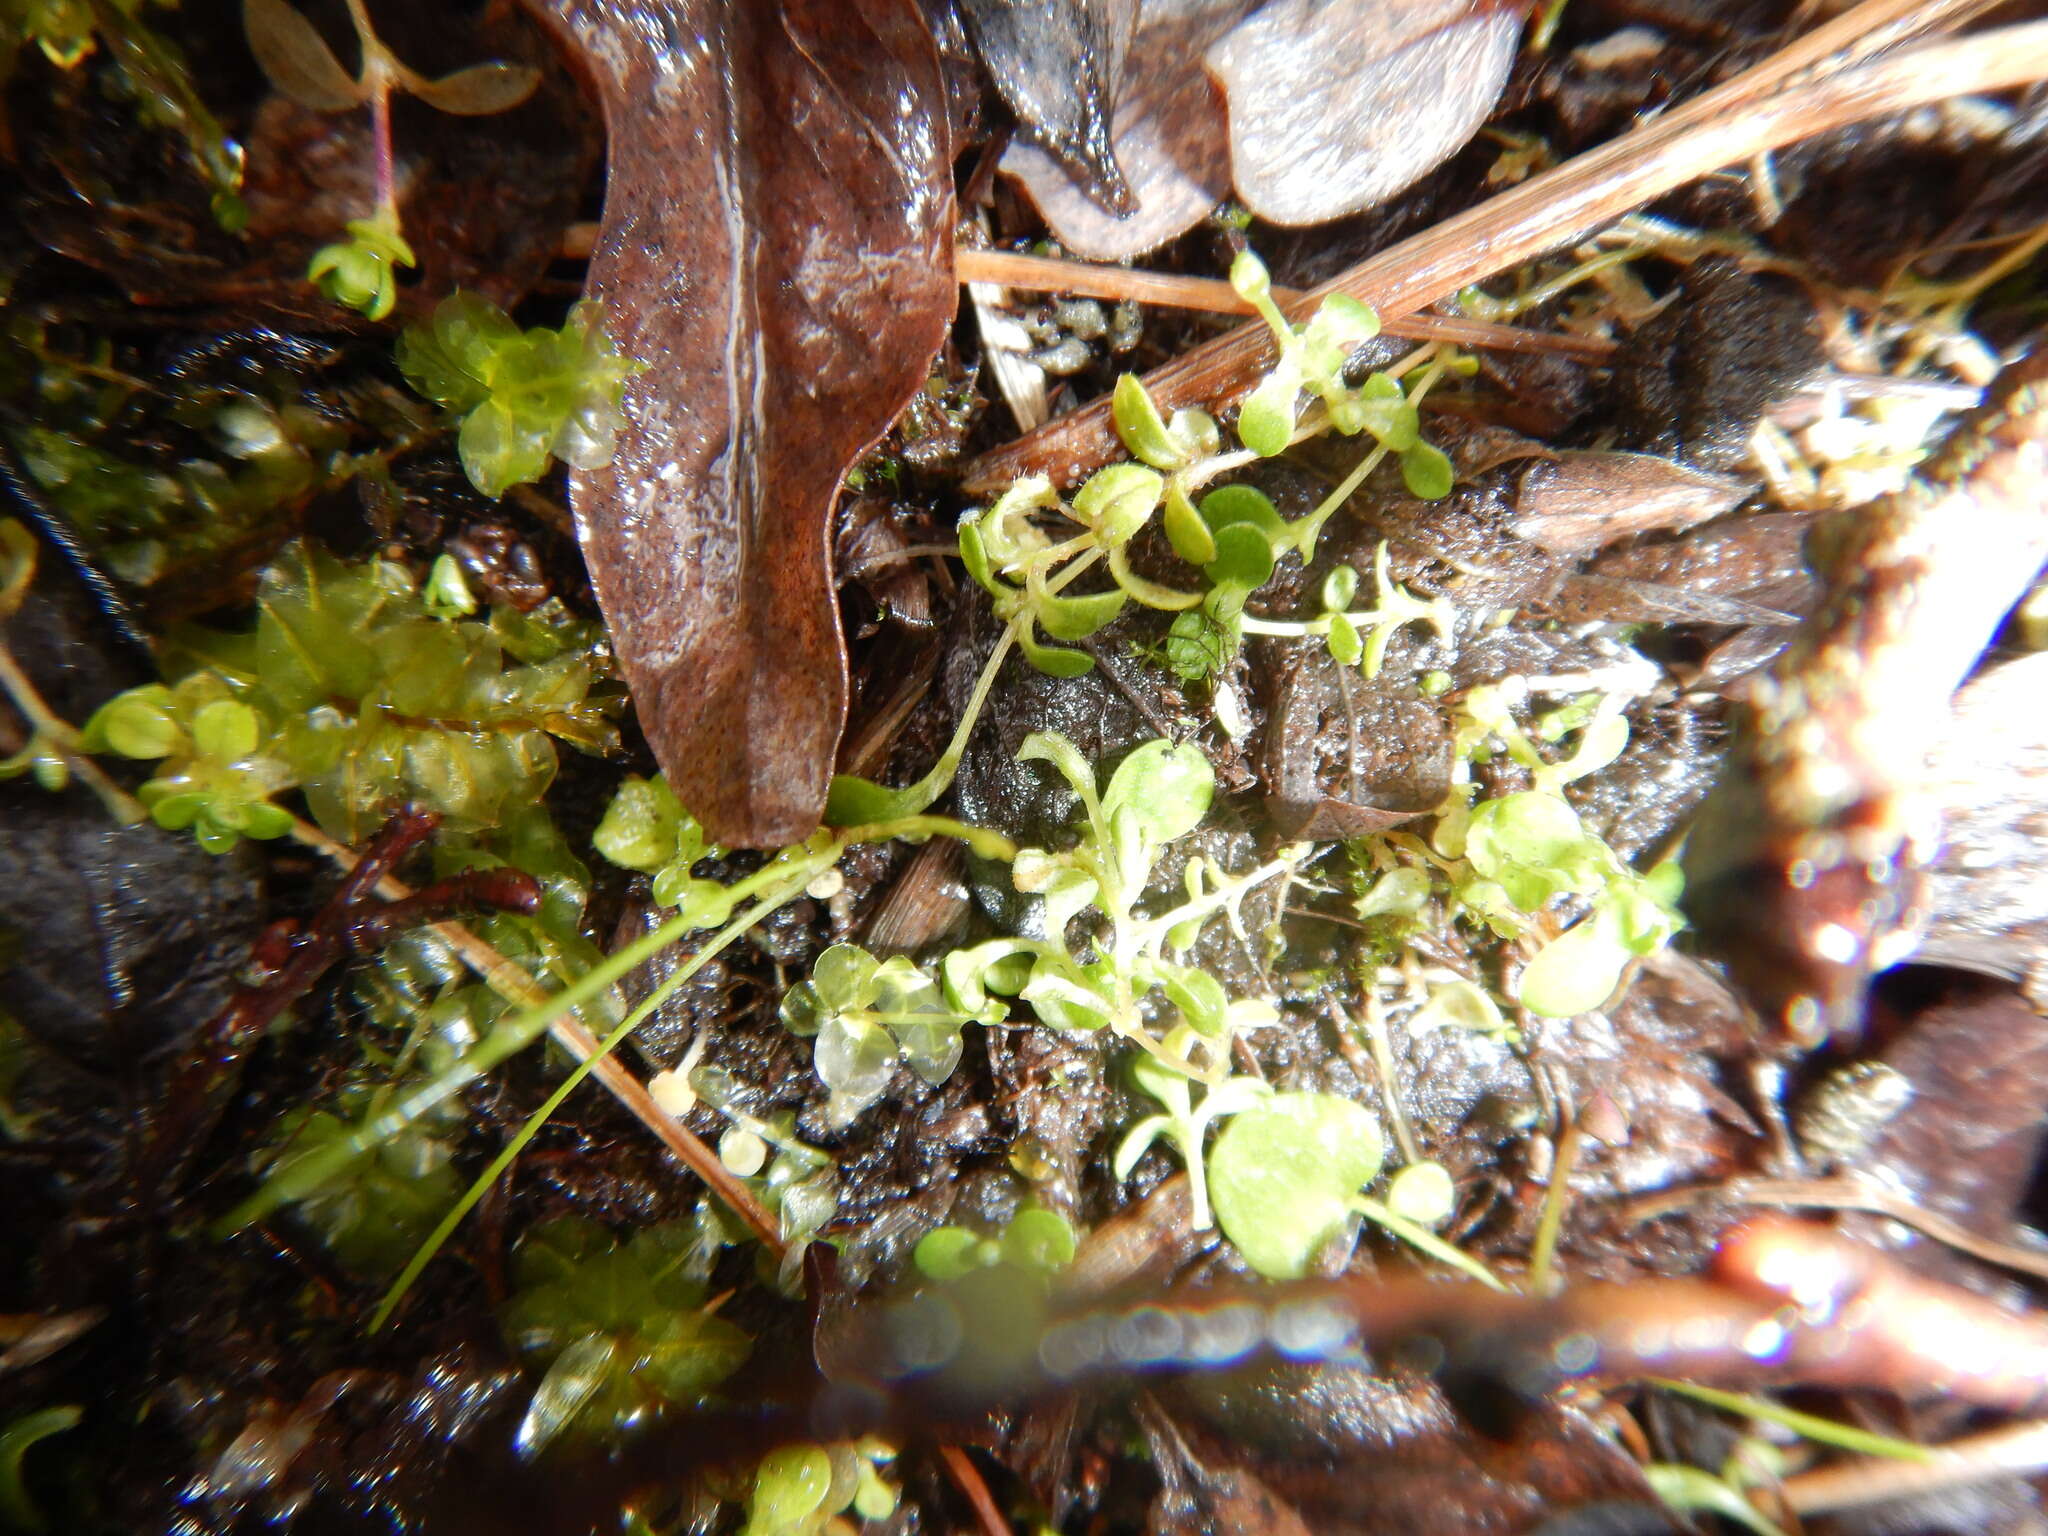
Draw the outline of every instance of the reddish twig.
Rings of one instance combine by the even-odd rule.
[[[984,1536],[1010,1536],[1010,1525],[1003,1517],[985,1481],[971,1459],[960,1446],[947,1444],[938,1448],[938,1456],[947,1475],[971,1506]]]

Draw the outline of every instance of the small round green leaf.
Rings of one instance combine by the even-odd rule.
[[[1347,610],[1358,592],[1359,578],[1357,570],[1349,565],[1338,565],[1327,574],[1321,588],[1321,602],[1325,610],[1339,612]]]
[[[1301,387],[1300,369],[1291,358],[1283,357],[1281,361],[1246,398],[1240,408],[1237,430],[1243,445],[1261,457],[1274,457],[1284,452],[1290,444],[1296,424],[1296,406]]]
[[[1177,745],[1162,738],[1145,743],[1128,755],[1115,771],[1103,796],[1103,813],[1113,820],[1121,811],[1135,818],[1140,834],[1155,845],[1163,845],[1192,831],[1208,811],[1214,795],[1214,772],[1202,750],[1188,742]]]
[[[1523,791],[1483,803],[1473,813],[1467,835],[1466,854],[1479,874],[1509,884],[1511,896],[1526,910],[1546,896],[1531,904],[1512,882],[1524,872],[1545,877],[1553,892],[1572,888],[1587,857],[1587,837],[1575,812],[1559,795],[1535,791]]]
[[[1117,617],[1126,603],[1128,594],[1119,587],[1107,592],[1070,597],[1046,594],[1035,596],[1032,606],[1035,619],[1053,639],[1076,642],[1094,634]]]
[[[609,861],[622,867],[653,874],[675,857],[683,812],[665,783],[632,776],[621,785],[592,836],[593,847]]]
[[[942,1226],[927,1233],[914,1247],[912,1260],[917,1269],[928,1278],[941,1282],[955,1279],[985,1265],[984,1239],[969,1229],[957,1226]]]
[[[1281,1093],[1250,1105],[1228,1122],[1206,1160],[1211,1198],[1217,1221],[1251,1267],[1266,1278],[1289,1279],[1302,1277],[1320,1251],[1345,1231],[1350,1220],[1348,1200],[1378,1174],[1385,1155],[1378,1120],[1360,1104],[1325,1093]]]
[[[1073,1260],[1078,1246],[1076,1235],[1071,1225],[1055,1211],[1032,1207],[1019,1211],[1003,1234],[1000,1253],[1004,1260],[1022,1267],[1050,1272],[1064,1267]]]
[[[99,738],[121,756],[138,759],[161,758],[177,749],[183,734],[169,707],[170,694],[159,685],[150,685],[121,694],[104,706],[86,728],[88,743]]]
[[[1454,472],[1450,460],[1442,451],[1425,442],[1418,442],[1401,452],[1401,466],[1404,483],[1411,494],[1419,499],[1436,500],[1449,496],[1454,485]]]
[[[255,753],[259,741],[260,724],[253,708],[233,700],[218,699],[201,708],[193,718],[192,731],[195,748],[200,755],[228,763]]]
[[[1216,548],[1213,536],[1177,478],[1167,481],[1163,505],[1162,522],[1171,546],[1181,558],[1196,566],[1204,566],[1216,557]]]
[[[1379,877],[1355,905],[1356,914],[1362,919],[1384,916],[1407,918],[1419,915],[1428,901],[1431,890],[1431,881],[1427,871],[1418,868],[1402,867],[1391,870]]]
[[[783,1447],[764,1456],[757,1470],[747,1531],[753,1533],[776,1533],[808,1530],[823,1506],[832,1484],[831,1458],[824,1448],[812,1444]]]
[[[1228,277],[1231,286],[1246,302],[1255,302],[1270,295],[1270,275],[1263,261],[1250,249],[1239,250],[1233,261]]]
[[[1118,435],[1127,450],[1145,463],[1163,471],[1179,467],[1187,460],[1183,446],[1175,441],[1157,407],[1136,374],[1126,373],[1119,376],[1112,397],[1112,415]]]
[[[1220,981],[1207,972],[1191,967],[1163,967],[1165,973],[1161,982],[1169,998],[1179,1007],[1186,1022],[1199,1034],[1211,1040],[1225,1039],[1229,1030],[1229,1000]]]
[[[1547,944],[1522,971],[1518,985],[1519,1001],[1532,1012],[1541,1016],[1562,1018],[1599,1009],[1613,993],[1630,956],[1629,948],[1615,939],[1601,922],[1588,918]]]
[[[1292,543],[1293,532],[1269,497],[1254,487],[1240,484],[1221,487],[1205,495],[1200,504],[1200,514],[1213,531],[1230,524],[1247,523],[1259,529],[1272,545],[1283,546]]]
[[[1082,676],[1093,668],[1093,659],[1085,652],[1058,646],[1049,646],[1039,643],[1026,627],[1018,636],[1019,647],[1026,659],[1035,669],[1049,676],[1066,678]]]
[[[1426,1161],[1406,1165],[1391,1178],[1385,1203],[1396,1215],[1422,1226],[1434,1228],[1449,1218],[1456,1206],[1455,1185],[1447,1169],[1438,1163]]]
[[[1073,498],[1073,517],[1094,531],[1105,544],[1124,544],[1142,528],[1164,496],[1164,479],[1157,470],[1138,464],[1125,463],[1108,466],[1092,475]]]
[[[1342,666],[1358,665],[1366,651],[1364,641],[1356,625],[1345,613],[1333,613],[1329,619],[1329,626],[1325,639],[1331,657]]]
[[[1256,590],[1271,578],[1275,563],[1274,546],[1265,532],[1251,523],[1232,523],[1215,530],[1217,556],[1205,569],[1205,573],[1217,586],[1230,586],[1245,592]]]
[[[829,946],[820,956],[814,968],[812,983],[828,1007],[838,1010],[865,1005],[872,998],[874,980],[879,967],[875,957],[857,945],[842,943]]]

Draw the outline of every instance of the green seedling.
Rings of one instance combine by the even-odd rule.
[[[1514,982],[1513,1000],[1539,1016],[1565,1017],[1599,1008],[1612,996],[1629,962],[1665,946],[1679,928],[1680,871],[1669,861],[1645,874],[1636,872],[1583,823],[1563,794],[1564,787],[1610,764],[1626,747],[1629,731],[1618,700],[1605,696],[1583,699],[1524,729],[1513,709],[1523,694],[1508,685],[1472,689],[1458,705],[1452,785],[1426,845],[1402,833],[1376,844],[1376,875],[1357,905],[1362,919],[1397,912],[1416,923],[1442,883],[1450,912],[1509,940],[1522,940],[1545,912],[1574,899],[1588,908],[1575,924],[1538,947]],[[1497,1034],[1509,1033],[1496,1005],[1474,985],[1461,983],[1437,989],[1410,1027],[1459,1027]],[[1503,752],[1529,771],[1535,787],[1474,805],[1471,765],[1493,752]],[[1570,750],[1553,761],[1538,748],[1576,735]],[[1416,862],[1384,870],[1389,847],[1407,851]]]
[[[1208,1179],[1219,1225],[1249,1266],[1267,1279],[1294,1279],[1306,1275],[1322,1251],[1343,1237],[1354,1221],[1350,1199],[1379,1174],[1384,1158],[1384,1141],[1378,1120],[1361,1105],[1329,1094],[1283,1092],[1244,1107],[1224,1129],[1207,1158]]]
[[[1358,574],[1349,566],[1337,566],[1323,581],[1320,596],[1323,612],[1318,618],[1298,623],[1250,619],[1243,622],[1244,631],[1265,636],[1320,636],[1332,657],[1341,665],[1356,665],[1368,679],[1379,675],[1393,634],[1408,623],[1426,622],[1446,645],[1452,639],[1457,611],[1446,598],[1420,599],[1390,578],[1388,544],[1383,540],[1376,549],[1373,572],[1379,599],[1373,608],[1353,611],[1350,606],[1358,591]]]
[[[1460,360],[1437,356],[1408,390],[1392,372],[1376,373],[1356,388],[1343,382],[1343,366],[1353,348],[1378,330],[1372,311],[1350,299],[1332,298],[1298,331],[1273,306],[1262,266],[1247,252],[1233,268],[1233,279],[1274,326],[1281,361],[1239,413],[1244,452],[1225,453],[1216,421],[1198,410],[1163,414],[1134,374],[1120,377],[1112,398],[1112,422],[1134,460],[1097,471],[1067,503],[1044,476],[1022,479],[987,508],[963,518],[959,532],[961,558],[1032,665],[1054,676],[1077,676],[1093,665],[1087,651],[1074,648],[1120,615],[1129,603],[1175,614],[1165,647],[1169,666],[1189,679],[1214,675],[1237,653],[1245,599],[1271,577],[1275,561],[1291,549],[1308,559],[1323,524],[1387,452],[1399,453],[1411,491],[1438,498],[1451,489],[1451,466],[1440,452],[1421,441],[1417,403],[1433,381]],[[1252,458],[1278,453],[1298,435],[1295,405],[1304,387],[1322,403],[1306,431],[1370,432],[1377,447],[1311,517],[1288,525],[1264,502],[1264,515],[1246,516],[1248,487],[1227,487],[1195,504],[1198,488]],[[1186,589],[1141,576],[1130,564],[1131,542],[1156,515],[1175,553],[1206,576],[1206,588]],[[1064,588],[1100,561],[1114,584],[1106,591],[1070,595]],[[1080,530],[1055,536],[1042,524],[1055,517]],[[1391,626],[1404,621],[1384,611],[1370,616]],[[1435,609],[1409,617],[1439,617]]]
[[[1067,739],[1051,731],[1028,736],[1018,760],[1048,762],[1080,799],[1079,841],[1069,850],[1019,849],[1011,865],[1016,889],[1042,899],[1045,938],[1003,937],[950,953],[941,964],[948,1003],[960,1013],[981,1016],[994,995],[1015,995],[1050,1027],[1079,1030],[1113,1029],[1186,1074],[1221,1080],[1154,1036],[1145,1018],[1154,997],[1172,1006],[1212,1057],[1234,1032],[1272,1018],[1270,1006],[1246,999],[1231,1001],[1215,978],[1175,957],[1191,947],[1204,924],[1219,912],[1237,918],[1244,897],[1259,884],[1292,871],[1307,849],[1283,848],[1275,859],[1242,875],[1229,875],[1201,858],[1188,861],[1187,900],[1155,916],[1141,916],[1137,904],[1166,845],[1191,832],[1206,814],[1214,792],[1213,772],[1198,749],[1155,739],[1130,752],[1099,793],[1093,769]],[[1075,949],[1067,930],[1077,917],[1101,930],[1086,950]]]
[[[333,301],[376,321],[387,317],[395,305],[398,291],[397,269],[417,267],[417,255],[401,232],[396,207],[381,207],[367,217],[348,220],[344,226],[348,239],[319,248],[309,262],[306,279]]]
[[[1119,1182],[1129,1178],[1141,1158],[1158,1140],[1170,1143],[1181,1156],[1188,1171],[1191,1227],[1199,1232],[1212,1226],[1211,1200],[1204,1151],[1209,1129],[1227,1117],[1240,1113],[1271,1094],[1271,1087],[1261,1079],[1234,1076],[1207,1090],[1195,1101],[1189,1078],[1152,1057],[1140,1056],[1132,1063],[1131,1074],[1135,1086],[1165,1106],[1163,1111],[1140,1120],[1125,1133],[1114,1154],[1112,1170]]]
[[[389,315],[397,297],[396,268],[416,266],[417,259],[401,232],[390,110],[393,93],[408,93],[440,111],[456,115],[489,115],[509,110],[530,96],[540,81],[538,70],[497,61],[472,66],[432,80],[417,74],[392,54],[375,32],[363,0],[348,0],[348,13],[360,49],[361,67],[353,77],[342,66],[312,23],[284,0],[243,0],[244,29],[253,55],[274,87],[303,106],[326,113],[368,108],[371,118],[377,204],[369,216],[347,222],[348,240],[321,248],[310,262],[307,279],[333,300],[379,321]]]
[[[781,1006],[781,1021],[793,1034],[814,1038],[813,1066],[831,1093],[826,1118],[835,1126],[845,1126],[884,1094],[899,1058],[928,1083],[936,1087],[950,1077],[962,1054],[961,1028],[968,1022],[999,1022],[1003,1009],[992,1001],[973,1011],[949,1009],[937,983],[905,956],[882,961],[857,946],[843,943],[829,947],[819,959],[810,979],[790,989]]]
[[[1587,831],[1568,803],[1554,790],[1536,788],[1483,803],[1474,809],[1463,832],[1465,868],[1453,888],[1456,901],[1502,934],[1520,933],[1529,918],[1567,895],[1591,898],[1592,910],[1572,927],[1543,946],[1522,970],[1516,1000],[1545,1017],[1566,1017],[1600,1007],[1612,994],[1628,961],[1661,948],[1680,927],[1678,866],[1668,863],[1642,876],[1621,861],[1602,839]]]
[[[613,864],[653,875],[651,894],[659,905],[686,911],[700,927],[718,927],[730,916],[735,900],[730,887],[693,873],[698,862],[719,857],[723,850],[707,842],[701,826],[679,803],[661,774],[650,780],[630,775],[618,790],[593,835],[593,847]]]
[[[1421,1252],[1495,1289],[1506,1289],[1484,1265],[1427,1230],[1450,1214],[1449,1176],[1434,1163],[1413,1164],[1398,1173],[1385,1203],[1359,1193],[1380,1173],[1386,1151],[1378,1120],[1353,1101],[1322,1093],[1284,1093],[1267,1096],[1237,1112],[1208,1153],[1208,1177],[1219,1225],[1251,1268],[1269,1279],[1304,1277],[1331,1245],[1343,1239],[1356,1215],[1372,1220]]]
[[[1268,271],[1256,255],[1245,249],[1234,260],[1230,275],[1231,286],[1259,313],[1273,335],[1279,355],[1274,368],[1266,374],[1240,407],[1238,433],[1245,446],[1263,458],[1283,453],[1297,436],[1301,396],[1306,393],[1322,404],[1321,424],[1348,436],[1368,433],[1379,446],[1367,467],[1388,451],[1399,457],[1406,486],[1418,498],[1439,499],[1449,494],[1453,480],[1451,465],[1442,452],[1422,440],[1418,407],[1426,382],[1410,392],[1390,371],[1373,372],[1357,385],[1346,382],[1346,363],[1358,346],[1379,334],[1378,316],[1367,306],[1342,294],[1327,297],[1306,325],[1297,327],[1286,319],[1273,299]],[[1447,360],[1422,376],[1431,381],[1451,362]]]

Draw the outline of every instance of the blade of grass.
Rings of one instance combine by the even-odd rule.
[[[1940,1449],[1867,1431],[1851,1425],[1792,1409],[1759,1397],[1666,1378],[1648,1378],[1649,1384],[1729,1412],[1781,1425],[1810,1440],[1863,1454],[1910,1462],[1931,1463],[1940,1459]]]
[[[610,1093],[755,1231],[773,1233],[773,1222],[745,1186],[730,1174],[714,1150],[656,1102],[644,1083],[615,1057],[600,1054],[598,1040],[572,1013],[555,1018],[546,1028],[552,1038],[580,1062],[596,1057],[595,1076]],[[536,978],[461,923],[446,921],[430,925],[430,931],[448,944],[494,992],[520,1008],[532,1009],[546,1004],[550,995]],[[303,820],[295,820],[291,836],[351,871],[357,862],[354,852]],[[395,877],[385,877],[376,888],[388,900],[404,900],[413,889]]]
[[[597,1054],[578,1063],[470,1186],[421,1245],[382,1298],[366,1327],[372,1333],[382,1328],[417,1279],[473,1207],[520,1154],[558,1108],[604,1058],[630,1035],[656,1007],[745,931],[802,891],[804,881],[773,891],[732,920],[656,988],[597,1044]],[[756,1231],[779,1260],[783,1250],[779,1231]]]

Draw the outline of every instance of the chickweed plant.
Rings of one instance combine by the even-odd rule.
[[[387,317],[397,300],[397,268],[415,266],[418,261],[401,228],[389,100],[398,91],[413,96],[439,111],[457,115],[489,115],[509,110],[531,95],[541,78],[534,68],[494,61],[470,66],[432,80],[418,74],[395,57],[376,34],[363,0],[348,0],[348,13],[360,51],[360,67],[354,76],[346,71],[311,22],[285,0],[243,0],[244,29],[253,54],[272,86],[301,105],[326,113],[366,108],[370,110],[377,204],[367,216],[346,222],[347,240],[324,247],[313,256],[306,277],[330,298],[377,321]]]

